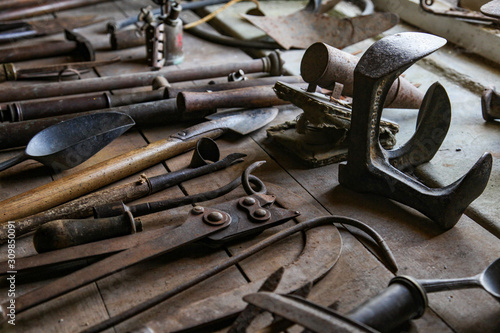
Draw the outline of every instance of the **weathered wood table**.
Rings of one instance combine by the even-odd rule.
[[[495,208],[497,191],[494,183],[487,188],[487,200],[469,210],[452,230],[442,231],[421,214],[407,207],[381,197],[356,193],[338,184],[338,164],[309,170],[267,139],[265,128],[246,136],[227,135],[217,140],[222,156],[235,152],[247,154],[244,162],[213,174],[191,180],[138,201],[146,202],[192,194],[220,187],[239,175],[251,163],[261,160],[268,162],[253,173],[266,183],[282,205],[301,212],[301,217],[282,226],[270,229],[256,237],[230,245],[222,249],[208,249],[200,245],[192,245],[116,273],[16,316],[15,326],[4,325],[2,332],[78,332],[120,313],[199,274],[208,267],[235,255],[256,242],[298,222],[321,216],[340,215],[357,219],[372,227],[383,236],[399,264],[399,271],[395,274],[388,270],[379,257],[380,252],[366,236],[351,227],[325,227],[317,232],[331,235],[329,239],[337,245],[331,259],[335,264],[328,274],[314,285],[309,299],[323,305],[331,305],[342,314],[347,312],[382,290],[395,275],[408,275],[418,278],[449,278],[471,276],[479,273],[500,254],[499,237],[483,227],[491,217],[481,211]],[[293,263],[307,245],[308,237],[297,234],[245,260],[239,264],[123,323],[105,332],[126,332],[148,326],[150,332],[163,332],[179,323],[196,322],[196,316],[188,311],[192,304],[211,304],[208,299],[268,276],[279,267]],[[422,64],[411,68],[405,76],[424,91],[437,79],[448,89],[453,109],[453,121],[448,138],[434,160],[420,170],[423,178],[445,183],[466,171],[480,155],[477,147],[467,142],[467,135],[476,135],[481,127],[488,132],[490,144],[482,143],[479,148],[492,151],[495,161],[491,179],[498,179],[498,124],[483,125],[478,94],[459,85],[453,78]],[[459,291],[446,291],[429,294],[429,307],[423,317],[413,322],[412,330],[418,332],[498,332],[500,328],[500,304],[480,288]],[[168,136],[194,123],[181,123],[147,128],[133,128],[79,167],[56,174],[37,162],[27,161],[0,173],[0,200],[4,200],[118,155]],[[213,44],[184,33],[185,61],[176,68],[186,68],[251,59],[249,55],[239,49]],[[144,46],[112,52],[104,47],[97,52],[97,59],[107,59],[120,54],[121,62],[96,68],[81,77],[86,78],[147,71]],[[145,2],[125,0],[108,2],[84,8],[56,13],[58,17],[87,14],[118,19],[137,14]],[[190,207],[182,207],[142,218],[145,230],[175,227],[182,223]],[[192,154],[187,152],[118,182],[123,183],[137,180],[142,173],[152,176],[181,169],[187,166]],[[402,129],[397,141],[402,143],[411,135],[417,115],[416,110],[388,110],[383,115],[401,124]],[[64,273],[56,272],[31,279],[18,277],[15,286],[15,294],[20,295],[54,280]],[[106,45],[105,21],[79,30],[92,42]],[[35,254],[31,235],[16,240],[16,254],[18,258]],[[274,124],[294,119],[302,111],[291,106],[282,106]],[[284,53],[289,73],[296,73],[301,54],[298,50]],[[22,65],[69,62],[68,56],[22,62]],[[243,190],[239,188],[225,196],[207,203],[211,205],[243,196]],[[0,302],[8,301],[10,284],[2,277]],[[15,45],[28,45],[39,40],[63,39],[63,34],[31,40],[18,41]],[[369,40],[350,47],[351,52],[366,49],[374,40]],[[0,161],[16,155],[17,150],[0,151]],[[3,82],[0,87],[29,85],[34,82]],[[5,243],[0,249],[0,260],[7,260],[7,247]],[[147,87],[112,92],[116,94],[152,89]],[[498,80],[498,69],[493,65],[487,72]],[[240,28],[232,24],[226,13],[226,24],[233,28],[233,34]],[[408,28],[399,26],[385,33],[389,34]],[[476,68],[472,58],[470,69]],[[161,69],[166,72],[175,67]],[[152,223],[159,218],[162,223]]]

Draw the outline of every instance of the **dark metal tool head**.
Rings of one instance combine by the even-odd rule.
[[[416,132],[410,140],[399,149],[388,151],[381,147],[379,140],[379,126],[384,103],[391,84],[398,76],[418,60],[433,52],[446,43],[445,39],[425,33],[402,33],[382,38],[368,49],[358,63],[354,72],[354,90],[350,140],[347,164],[339,166],[339,183],[358,191],[374,193],[393,199],[416,209],[444,228],[450,228],[454,226],[469,204],[482,193],[488,181],[492,165],[492,155],[486,152],[466,175],[448,186],[439,188],[430,188],[401,171],[415,167],[430,160],[438,150],[447,133],[451,117],[451,107],[447,94],[443,87],[436,83],[429,89],[420,108]]]
[[[31,139],[23,153],[10,160],[0,163],[0,170],[4,170],[27,159],[34,159],[56,170],[62,170],[71,168],[85,161],[103,148],[135,124],[132,118],[126,114],[115,112],[105,112],[77,117],[51,126],[41,131]]]

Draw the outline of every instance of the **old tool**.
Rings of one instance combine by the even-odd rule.
[[[18,39],[32,37],[44,36],[58,33],[67,30],[71,30],[80,27],[82,27],[102,21],[102,20],[96,19],[96,16],[87,15],[85,16],[75,16],[67,18],[55,18],[48,20],[19,21],[5,22],[5,20],[0,18],[0,30],[0,43],[11,42]],[[0,17],[2,17],[4,13],[0,13]]]
[[[226,332],[230,333],[245,332],[245,331],[251,322],[250,318],[253,318],[263,311],[255,306],[251,304],[247,304],[245,308],[239,315],[233,323],[232,327]],[[280,267],[280,268],[270,275],[262,284],[259,288],[257,292],[274,292],[280,283],[283,276],[284,271],[285,271],[284,267]]]
[[[188,169],[184,169],[153,177],[148,177],[142,174],[138,181],[120,185],[94,192],[50,209],[28,217],[14,221],[15,236],[19,237],[27,233],[52,220],[65,219],[80,219],[88,217],[93,214],[93,207],[115,202],[121,202],[126,203],[179,184],[184,181],[223,169],[240,162],[245,155],[240,153],[234,153],[227,156],[223,159],[206,165],[193,165],[192,163]],[[6,242],[8,238],[9,225],[5,224],[0,226],[0,243]],[[207,158],[205,148],[199,148],[199,141],[197,142],[195,151],[205,159]]]
[[[323,15],[320,7],[322,1],[314,0],[310,0],[305,8],[295,13],[285,16],[271,17],[247,15],[243,15],[243,17],[262,30],[272,38],[285,49],[296,48],[306,48],[318,41],[323,41],[328,44],[338,48],[342,48],[363,40],[377,35],[389,29],[398,23],[399,19],[397,15],[392,13],[379,13],[343,19],[338,19],[327,15]]]
[[[40,2],[30,6],[24,6],[20,8],[2,11],[0,14],[0,21],[15,20],[30,17],[48,14],[70,9],[83,7],[105,2],[110,0],[58,0],[54,1],[44,2],[40,3]]]
[[[418,282],[428,293],[441,291],[472,288],[482,288],[498,301],[500,301],[500,258],[498,258],[490,264],[483,272],[475,276],[463,278],[449,279],[419,279]]]
[[[350,332],[354,333],[369,332],[391,332],[410,320],[420,318],[424,313],[428,302],[426,293],[418,282],[409,277],[396,277],[390,281],[389,286],[378,295],[362,304],[345,315],[339,313],[329,308],[318,305],[303,298],[292,295],[283,295],[267,292],[261,292],[244,296],[243,299],[247,302],[288,320],[290,325],[297,324],[313,332]],[[273,331],[269,326],[269,330],[265,329],[261,332]]]
[[[327,216],[309,220],[283,230],[271,236],[215,266],[209,269],[191,280],[187,281],[173,289],[157,296],[135,307],[107,320],[84,331],[86,333],[90,333],[99,332],[136,315],[167,299],[228,268],[255,253],[297,232],[308,230],[321,226],[330,225],[334,223],[348,224],[360,228],[376,240],[377,244],[383,248],[384,253],[391,261],[390,266],[395,265],[391,252],[387,247],[379,235],[371,228],[359,221],[344,217],[334,216]],[[213,319],[216,320],[231,313],[239,312],[231,303],[231,308],[225,312],[217,311],[218,315],[211,314]],[[191,319],[185,325],[192,328],[195,324]],[[301,286],[307,282],[312,282],[303,280]],[[322,276],[316,275],[316,280]],[[303,276],[301,273],[297,276]],[[176,325],[180,325],[178,321]]]
[[[0,171],[4,170],[28,159],[34,159],[57,171],[71,168],[82,163],[95,154],[135,124],[132,118],[121,113],[110,112],[96,114],[78,117],[52,126],[40,132],[31,139],[24,152],[7,161],[0,163]]]
[[[184,245],[203,240],[208,241],[213,245],[220,245],[230,241],[259,232],[263,230],[283,223],[297,216],[297,212],[279,208],[273,206],[274,196],[259,194],[253,194],[224,203],[211,208],[198,206],[192,209],[186,221],[181,226],[163,233],[159,233],[151,239],[141,244],[113,255],[87,267],[70,274],[50,284],[16,298],[16,314],[21,313],[26,310],[51,299],[130,266],[140,262],[171,251]],[[7,304],[2,304],[1,307],[4,318],[7,313]]]
[[[219,108],[256,107],[275,106],[289,103],[277,97],[273,90],[273,86],[258,86],[252,87],[220,91],[198,92],[191,92],[187,91],[178,93],[176,99],[177,107],[180,112],[194,112]]]
[[[135,333],[144,332],[175,332],[187,330],[207,330],[207,325],[220,322],[221,319],[227,319],[235,316],[244,309],[246,304],[242,299],[241,295],[246,295],[257,291],[267,279],[262,278],[239,287],[192,303],[176,311],[175,317],[155,318],[142,327],[131,331]],[[304,234],[304,247],[299,256],[289,264],[285,266],[283,274],[275,291],[282,293],[290,293],[305,285],[316,282],[329,272],[337,261],[341,252],[341,239],[337,228],[332,224],[325,225],[307,230]],[[282,204],[286,196],[281,194],[278,202]],[[280,188],[276,191],[287,193],[286,189]]]
[[[300,65],[301,75],[305,82],[310,83],[311,87],[308,91],[312,91],[317,86],[327,89],[333,90],[336,83],[343,84],[342,95],[352,97],[354,90],[353,86],[354,78],[354,70],[360,58],[348,53],[337,49],[327,44],[318,42],[313,44],[308,47],[303,56]],[[385,100],[384,107],[391,108],[403,108],[416,109],[420,107],[423,99],[423,93],[403,77],[398,76],[394,83],[393,83]]]
[[[278,80],[287,83],[304,83],[300,76],[269,76],[259,78],[223,83],[187,85],[185,84],[157,85],[153,82],[153,90],[122,94],[111,94],[107,92],[82,96],[72,96],[62,97],[58,99],[36,100],[10,103],[0,106],[0,122],[16,122],[82,112],[122,106],[172,98],[175,99],[178,93],[186,91],[196,92],[217,91],[236,89],[255,86],[262,86],[275,84]],[[137,124],[147,124],[138,114],[148,113],[147,119],[155,118],[154,122],[158,123],[159,119],[154,117],[149,111],[145,110],[134,115]],[[39,122],[30,124],[30,128],[44,126],[48,126]],[[7,143],[0,144],[0,149],[7,148]],[[20,133],[22,129],[18,128],[13,131]],[[1,128],[0,132],[4,132],[5,128]],[[118,112],[127,112],[122,109]],[[58,119],[53,119],[55,123]],[[29,137],[29,133],[24,136]],[[159,108],[158,104],[155,108]]]
[[[117,237],[142,231],[143,227],[142,222],[138,217],[178,207],[210,200],[220,197],[230,192],[240,185],[241,181],[240,176],[226,185],[215,190],[200,193],[193,195],[152,202],[145,203],[128,206],[121,202],[116,202],[106,205],[101,205],[94,208],[94,219],[69,219],[52,221],[45,224],[36,231],[33,240],[36,251],[40,253],[88,243],[110,238]],[[255,177],[246,175],[246,178],[249,179],[265,192],[265,188],[262,183],[255,179]],[[247,168],[247,170],[252,170],[261,164],[256,162]]]
[[[75,76],[76,74],[79,78],[81,73],[88,72],[91,68],[119,62],[120,60],[119,56],[109,60],[92,61],[68,63],[42,66],[24,67],[19,68],[15,63],[4,63],[0,68],[0,82],[21,80],[24,79],[39,79],[55,77]]]
[[[492,88],[484,89],[481,99],[482,115],[484,120],[488,121],[492,121],[496,119],[500,119],[500,94],[497,92],[495,87]]]
[[[161,14],[155,17],[151,11],[141,12],[140,16],[146,17],[146,23],[144,28],[145,32],[146,58],[148,65],[156,69],[160,69],[164,66],[175,65],[182,63],[184,58],[183,47],[183,29],[182,22],[179,15],[182,10],[182,6],[177,2],[169,0],[152,0],[161,6]]]
[[[292,85],[278,81],[274,87],[276,95],[282,99],[290,102],[305,111],[294,120],[267,128],[267,136],[272,139],[275,143],[295,156],[308,167],[317,167],[346,160],[349,140],[349,131],[351,115],[350,105],[339,100],[318,92],[311,93]],[[380,125],[380,141],[383,148],[392,149],[396,143],[396,135],[399,131],[399,125],[386,119],[382,119]]]
[[[430,188],[401,171],[411,169],[430,160],[439,148],[446,135],[451,117],[451,109],[449,99],[443,87],[436,83],[428,90],[419,113],[416,132],[408,142],[398,149],[387,151],[379,145],[379,126],[384,102],[391,84],[398,76],[415,62],[444,45],[446,41],[442,38],[422,33],[401,33],[383,38],[372,45],[359,61],[354,72],[354,92],[350,139],[347,164],[340,165],[339,180],[341,184],[357,191],[379,194],[414,208],[428,217],[441,227],[446,229],[454,226],[469,204],[482,193],[488,181],[492,165],[492,155],[486,152],[466,175],[450,185],[442,188]]]
[[[274,76],[281,75],[283,62],[277,53],[274,52],[265,57],[248,61],[233,63],[226,63],[198,68],[190,68],[179,70],[171,70],[163,72],[149,72],[128,74],[117,76],[76,80],[75,81],[39,84],[24,87],[21,91],[17,87],[5,88],[0,91],[0,102],[4,102],[43,98],[94,92],[121,89],[151,85],[154,79],[161,76],[166,78],[168,82],[192,81],[202,79],[225,76],[232,72],[242,69],[246,73],[250,73],[267,72]]]
[[[430,13],[434,15],[447,16],[463,20],[467,20],[476,23],[482,23],[486,24],[497,23],[499,22],[499,18],[497,17],[486,15],[478,11],[470,10],[466,8],[457,6],[450,8],[451,3],[446,2],[445,7],[448,9],[440,9],[439,4],[433,7],[436,1],[432,0],[420,0],[420,7],[426,12]]]
[[[171,157],[193,148],[197,140],[203,137],[215,138],[229,131],[235,132],[244,135],[263,127],[276,117],[278,110],[274,108],[269,108],[213,114],[208,117],[209,121],[193,126],[172,135],[165,139],[154,142],[146,146],[121,155],[87,168],[67,177],[63,177],[50,183],[0,202],[0,209],[2,213],[0,221],[3,222],[31,215],[58,205],[118,180]]]
[[[138,126],[155,126],[172,123],[184,120],[198,120],[217,111],[217,108],[250,108],[275,106],[289,103],[276,97],[271,86],[257,86],[216,92],[195,93],[183,92],[182,96],[178,95],[177,99],[168,99],[112,108],[105,110],[123,113],[132,117]],[[98,113],[103,111],[97,110],[77,114],[65,115],[15,123],[0,124],[0,149],[26,145],[29,140],[36,132],[60,121],[69,119],[77,116]]]
[[[8,47],[0,49],[0,60],[5,63],[12,62],[16,62],[60,55],[71,55],[75,58],[84,61],[95,61],[95,52],[92,44],[82,35],[70,30],[65,30],[66,41],[47,41],[43,43],[35,44],[31,44],[28,46],[20,46]]]

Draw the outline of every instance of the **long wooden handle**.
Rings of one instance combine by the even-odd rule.
[[[89,167],[81,171],[18,195],[0,202],[0,223],[28,216],[53,207],[80,196],[140,171],[155,164],[193,148],[200,136],[185,140],[169,138],[151,143],[145,147],[137,149]],[[206,137],[215,138],[222,134],[224,130],[213,130],[202,135]]]

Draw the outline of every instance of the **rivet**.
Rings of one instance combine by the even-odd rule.
[[[255,204],[256,200],[254,198],[250,197],[246,197],[245,199],[244,197],[243,204],[247,206],[251,206],[251,205]]]
[[[267,212],[265,209],[261,208],[260,208],[256,210],[255,209],[254,215],[257,217],[261,218],[266,216]]]
[[[196,215],[202,214],[204,212],[204,208],[200,206],[194,206],[196,207],[192,208],[191,212]]]
[[[207,220],[211,222],[218,222],[222,220],[223,219],[223,215],[219,212],[212,212],[207,215]]]

